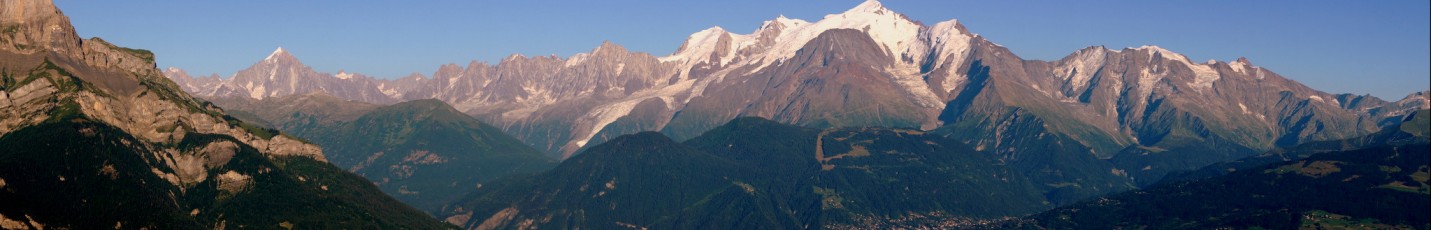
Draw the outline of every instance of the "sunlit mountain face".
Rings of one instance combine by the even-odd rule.
[[[4,37],[0,43],[0,137],[0,229],[82,229],[113,228],[160,229],[309,227],[314,228],[443,228],[450,227],[386,195],[367,180],[329,164],[320,146],[284,133],[238,120],[213,104],[191,96],[161,74],[150,51],[117,46],[98,38],[79,39],[69,21],[50,1],[2,1]]]

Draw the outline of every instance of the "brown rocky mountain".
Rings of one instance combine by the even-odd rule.
[[[1215,162],[1239,158],[1268,149],[1319,140],[1340,139],[1369,134],[1407,111],[1427,107],[1424,93],[1399,102],[1387,102],[1370,96],[1336,95],[1312,89],[1245,60],[1199,62],[1157,46],[1117,49],[1092,46],[1055,61],[1026,60],[970,31],[954,20],[926,25],[889,10],[876,1],[867,1],[850,10],[812,22],[781,17],[766,22],[752,34],[736,34],[717,27],[693,33],[677,52],[664,57],[632,52],[607,42],[590,52],[565,58],[512,56],[494,64],[442,65],[431,77],[413,76],[396,80],[332,81],[362,84],[346,87],[306,87],[283,75],[286,71],[240,74],[225,82],[246,82],[191,91],[203,96],[246,95],[257,98],[321,91],[343,98],[378,103],[434,97],[494,125],[549,154],[565,158],[586,147],[623,134],[656,130],[682,141],[740,116],[758,116],[785,123],[813,127],[881,126],[923,129],[964,140],[1017,166],[1044,187],[1070,189],[1068,200],[1154,182],[1170,171],[1189,170]],[[388,98],[371,98],[375,89]],[[323,81],[339,78],[316,74]]]
[[[80,39],[68,20],[50,0],[0,0],[0,116],[0,229],[58,229],[135,228],[184,229],[283,225],[322,228],[392,228],[396,227],[443,228],[441,224],[417,210],[397,202],[361,178],[328,164],[318,145],[239,121],[212,104],[193,98],[161,74],[150,51],[116,46],[98,38]]]
[[[67,19],[50,1],[25,1],[6,1],[5,24],[8,28],[0,51],[4,51],[6,69],[14,71],[37,71],[41,73],[6,84],[6,92],[0,93],[0,110],[6,119],[0,122],[0,135],[23,127],[40,123],[57,116],[46,112],[61,109],[72,109],[92,119],[109,124],[152,142],[179,141],[187,133],[206,133],[230,135],[249,145],[261,148],[278,155],[301,155],[322,160],[321,151],[316,147],[285,136],[261,137],[227,122],[218,108],[199,101],[180,91],[154,67],[153,54],[147,51],[118,47],[97,38],[80,40]],[[56,77],[60,80],[41,80],[42,76]],[[81,89],[73,89],[64,84],[78,84]],[[175,129],[178,125],[192,130]]]

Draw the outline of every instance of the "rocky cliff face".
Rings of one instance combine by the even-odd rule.
[[[6,0],[2,2],[4,7],[0,21],[5,24],[4,31],[5,45],[0,48],[6,51],[30,54],[40,52],[48,51],[72,53],[80,52],[79,38],[70,25],[68,18],[61,15],[59,11],[51,2],[43,1]]]
[[[322,154],[317,146],[306,144],[286,136],[267,136],[251,132],[225,116],[220,109],[194,99],[183,92],[172,82],[163,77],[153,64],[153,54],[147,51],[118,47],[96,38],[80,41],[65,17],[48,1],[7,1],[5,28],[20,28],[7,35],[8,39],[0,42],[0,47],[7,47],[2,55],[11,78],[0,92],[0,111],[4,112],[0,127],[0,135],[21,127],[38,123],[54,117],[54,110],[78,113],[117,127],[151,142],[175,142],[188,133],[221,134],[233,136],[250,145],[265,149],[267,153],[278,155],[300,155],[322,160]]]
[[[353,184],[353,176],[328,166],[319,147],[286,135],[238,121],[211,104],[194,99],[156,69],[152,52],[115,46],[97,38],[79,40],[67,18],[48,0],[0,1],[4,32],[0,39],[0,150],[0,169],[0,199],[20,202],[0,207],[0,222],[32,228],[56,227],[61,228],[129,227],[154,228],[223,228],[227,223],[242,225],[279,218],[322,219],[319,215],[378,217],[370,221],[384,222],[388,225],[437,226],[420,213],[384,196],[365,182]],[[276,203],[289,199],[308,200],[290,203],[301,207],[346,209],[340,214],[304,211]],[[324,196],[315,191],[327,191],[330,185],[346,195]],[[255,207],[238,207],[228,202],[263,204]],[[325,178],[308,184],[304,176]],[[259,216],[249,213],[273,211]]]

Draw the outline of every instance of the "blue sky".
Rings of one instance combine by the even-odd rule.
[[[428,75],[443,63],[465,64],[472,60],[495,62],[511,54],[568,56],[589,50],[608,40],[632,50],[663,56],[674,51],[692,33],[714,26],[745,34],[778,15],[813,21],[858,5],[860,0],[832,1],[470,1],[280,1],[276,0],[230,1],[158,0],[132,1],[55,0],[84,37],[101,37],[119,45],[156,51],[160,67],[181,67],[196,75],[218,74],[225,77],[254,63],[281,46],[320,72],[346,70],[386,78],[400,77],[416,71]],[[1025,59],[1055,60],[1086,46],[1101,45],[1115,49],[1154,44],[1186,55],[1196,61],[1249,58],[1252,62],[1317,89],[1333,93],[1372,94],[1392,101],[1431,84],[1431,1],[1015,1],[886,1],[884,6],[927,24],[958,18],[970,30],[1010,49]]]

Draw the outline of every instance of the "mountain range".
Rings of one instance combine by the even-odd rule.
[[[675,53],[661,57],[630,51],[608,41],[589,52],[566,57],[513,55],[494,64],[473,61],[465,66],[443,64],[430,76],[415,75],[397,79],[380,79],[354,73],[323,74],[306,66],[282,47],[252,66],[224,79],[216,76],[194,78],[176,67],[163,72],[186,90],[202,98],[244,98],[256,100],[320,92],[344,99],[377,104],[435,98],[498,128],[553,158],[566,159],[586,148],[624,134],[655,130],[682,142],[739,117],[754,116],[794,125],[816,128],[861,127],[894,127],[927,131],[957,139],[980,150],[993,152],[998,163],[1011,165],[1041,186],[1060,204],[1096,195],[1154,184],[1166,174],[1309,142],[1344,139],[1371,134],[1416,110],[1429,107],[1426,91],[1392,102],[1365,95],[1335,94],[1314,90],[1246,60],[1196,62],[1183,55],[1157,46],[1115,49],[1092,45],[1057,61],[1027,60],[965,28],[957,19],[928,25],[884,8],[878,1],[867,1],[849,10],[813,21],[779,17],[765,22],[751,34],[737,34],[715,27],[692,34]]]
[[[747,35],[716,27],[693,33],[677,51],[663,57],[629,50],[609,42],[572,57],[514,55],[495,63],[443,64],[432,74],[383,79],[357,73],[316,71],[282,48],[234,75],[195,77],[178,68],[157,69],[154,53],[80,36],[50,0],[0,0],[0,183],[0,229],[82,228],[371,228],[468,229],[603,228],[876,229],[895,228],[1427,228],[1430,91],[1416,92],[1399,101],[1315,90],[1244,59],[1200,62],[1158,46],[1112,49],[1093,45],[1058,60],[1026,60],[953,20],[929,24],[909,19],[872,0],[813,22],[779,16]]]

